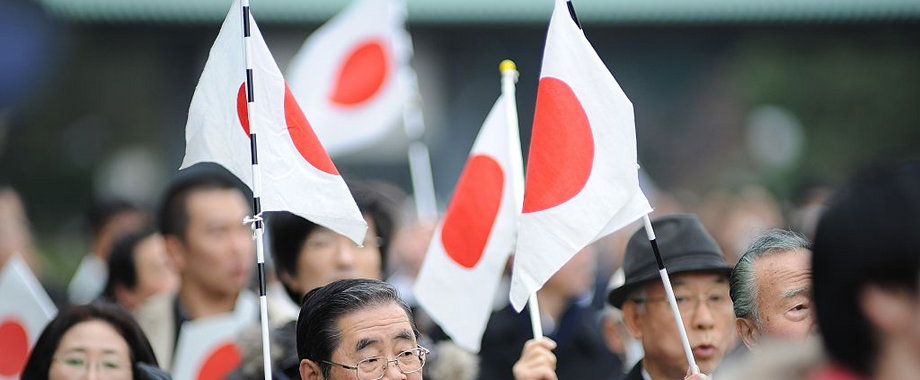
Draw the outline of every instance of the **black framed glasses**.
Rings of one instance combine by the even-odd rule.
[[[363,359],[354,366],[347,365],[330,361],[322,361],[322,363],[338,366],[347,369],[355,371],[357,380],[378,380],[384,377],[389,363],[395,363],[400,372],[404,374],[409,374],[419,372],[425,364],[429,350],[421,346],[401,352],[393,359],[388,359],[383,356],[376,356]]]

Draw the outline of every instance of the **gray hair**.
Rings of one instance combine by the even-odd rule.
[[[757,298],[758,290],[753,266],[756,259],[775,253],[802,250],[810,250],[812,244],[801,234],[783,229],[771,229],[758,236],[746,249],[732,271],[729,281],[730,287],[730,296],[733,302],[734,313],[737,318],[751,318],[755,323],[760,324],[760,316],[758,311]]]

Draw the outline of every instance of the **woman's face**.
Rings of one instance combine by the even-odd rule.
[[[65,332],[54,354],[49,372],[49,380],[93,380],[97,379],[116,380],[131,380],[133,377],[128,345],[124,338],[108,323],[100,320],[91,320],[78,323]]]

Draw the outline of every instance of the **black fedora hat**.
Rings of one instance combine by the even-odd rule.
[[[670,275],[685,272],[717,272],[729,274],[733,268],[726,263],[720,247],[702,225],[696,216],[691,214],[666,215],[651,222],[660,251],[660,255]],[[609,303],[619,309],[632,291],[638,287],[654,280],[660,281],[658,265],[644,227],[632,235],[627,246],[623,264],[625,275],[625,282],[620,286],[610,291],[607,298]]]

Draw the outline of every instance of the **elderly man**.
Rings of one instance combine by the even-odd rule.
[[[406,379],[420,380],[428,351],[417,343],[418,333],[412,314],[407,304],[399,298],[394,287],[382,281],[366,279],[350,279],[337,281],[312,290],[305,296],[297,324],[296,342],[300,364],[299,369],[301,378],[307,380],[349,380]]]
[[[810,243],[803,236],[790,231],[774,229],[766,232],[756,238],[745,251],[736,265],[730,278],[730,292],[736,318],[736,327],[739,335],[746,346],[750,349],[754,349],[762,338],[772,338],[802,340],[815,331],[815,326],[811,301],[811,258]]]
[[[674,292],[696,363],[704,374],[711,374],[735,341],[732,307],[729,295],[728,277],[731,267],[725,263],[723,255],[718,245],[693,215],[683,214],[663,217],[652,222],[663,260],[669,272]],[[645,356],[623,379],[628,380],[663,380],[684,378],[688,368],[678,332],[659,275],[655,258],[643,227],[629,239],[624,260],[625,283],[608,294],[608,302],[623,311],[624,321],[631,335],[642,342]]]

